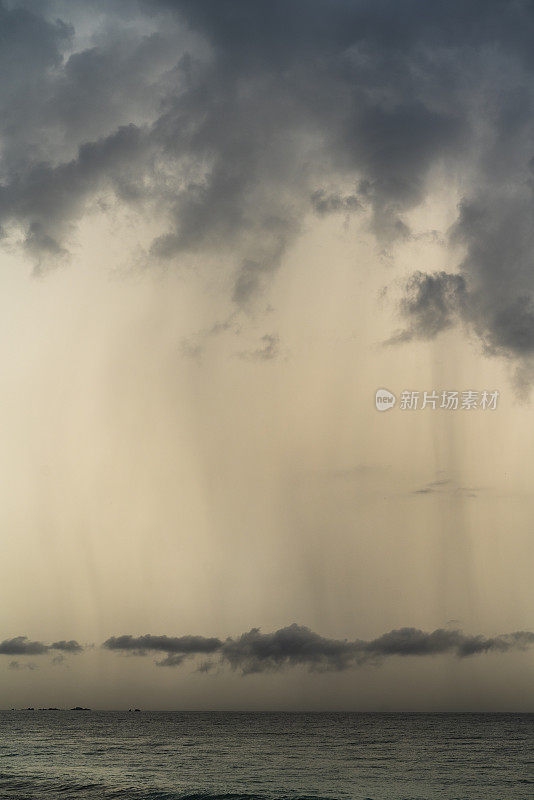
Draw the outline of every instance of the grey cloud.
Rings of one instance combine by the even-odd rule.
[[[313,671],[340,671],[360,667],[366,664],[379,664],[387,657],[417,657],[450,654],[461,658],[486,653],[504,653],[514,650],[524,650],[534,645],[534,632],[522,631],[490,637],[465,634],[459,630],[439,629],[429,632],[407,627],[391,631],[373,640],[343,640],[324,637],[303,626],[294,624],[270,633],[263,633],[256,627],[236,638],[218,639],[207,639],[203,637],[129,636],[112,637],[102,644],[107,649],[140,655],[150,652],[165,652],[166,658],[156,662],[160,666],[181,666],[187,657],[209,653],[219,657],[219,663],[240,671],[244,675],[301,666]],[[199,671],[207,672],[215,665],[211,660],[200,664]]]
[[[460,216],[453,230],[453,236],[468,249],[462,267],[470,282],[470,306],[468,314],[482,339],[489,350],[515,355],[527,355],[534,352],[534,306],[532,288],[534,233],[532,218],[534,211],[533,185],[525,186],[522,177],[517,186],[503,190],[494,186],[484,197],[478,197],[462,205]],[[534,140],[529,147],[534,149]]]
[[[369,3],[336,3],[335,8],[319,2],[246,7],[229,2],[217,6],[185,3],[152,4],[145,21],[161,29],[135,38],[116,33],[111,20],[107,40],[62,60],[69,26],[45,21],[35,3],[32,21],[48,30],[50,54],[45,64],[28,57],[24,67],[24,100],[36,69],[43,74],[39,115],[32,129],[57,135],[40,137],[44,142],[60,137],[68,147],[92,146],[129,124],[152,123],[149,139],[157,151],[161,170],[152,185],[154,195],[167,197],[162,211],[168,215],[171,229],[153,243],[152,254],[167,259],[185,249],[228,246],[242,253],[234,291],[235,302],[246,302],[261,288],[300,229],[300,219],[310,203],[311,183],[323,163],[327,170],[365,178],[368,197],[382,220],[392,213],[391,232],[403,230],[397,214],[419,198],[431,160],[450,139],[457,115],[432,108],[409,84],[410,58],[397,55],[390,71],[382,50],[366,52],[364,61],[351,48],[375,46],[383,28],[389,28],[388,9],[378,16]],[[78,200],[98,189],[100,169],[95,165],[92,185],[80,176],[65,190],[66,202],[58,208],[58,173],[40,170],[41,194],[53,196],[49,214],[37,218],[20,200],[20,175],[27,176],[40,163],[48,163],[44,153],[25,149],[15,164],[7,153],[7,185],[16,196],[1,216],[13,215],[28,226],[37,223],[61,247],[49,227],[56,228],[63,213],[69,221],[83,213]],[[181,52],[169,70],[172,46],[183,37],[184,22],[196,31],[209,55]],[[358,200],[334,193],[312,200],[319,209],[354,208]],[[136,152],[129,155],[132,170],[150,178],[152,167]],[[23,103],[18,120],[10,120],[11,128],[22,127],[35,104]],[[77,173],[51,146],[57,170]],[[156,15],[157,7],[177,12],[174,21]],[[379,99],[386,79],[391,87],[392,97]],[[116,180],[112,188],[125,200],[128,193]],[[14,47],[22,48],[20,35],[13,37]],[[49,250],[50,240],[43,238],[41,243]],[[391,80],[397,69],[402,77]]]
[[[449,232],[449,245],[465,250],[456,274],[436,273],[414,275],[400,310],[410,322],[404,338],[431,338],[459,321],[477,334],[486,354],[512,358],[528,365],[534,352],[534,278],[533,263],[534,230],[532,224],[534,212],[534,185],[532,173],[532,157],[534,142],[531,131],[534,112],[534,95],[523,88],[522,81],[531,82],[526,72],[514,77],[520,83],[500,88],[512,97],[495,109],[494,99],[489,103],[493,108],[493,118],[488,123],[491,130],[492,144],[479,160],[473,185],[460,204],[458,218]]]
[[[198,361],[199,362],[204,351],[204,341],[199,335],[185,338],[180,343],[180,353],[187,358]]]
[[[54,643],[50,645],[50,649],[62,651],[66,653],[79,653],[83,651],[83,647],[75,640],[62,640]]]
[[[297,113],[282,120],[287,130],[298,131],[303,123],[310,130],[323,132],[323,148],[315,154],[330,173],[359,180],[360,194],[344,199],[340,192],[312,192],[312,206],[320,213],[357,207],[362,199],[372,207],[372,228],[385,243],[411,235],[402,214],[419,203],[427,193],[430,170],[448,163],[471,170],[457,223],[449,240],[463,245],[467,252],[458,274],[414,275],[401,310],[411,323],[395,340],[401,342],[416,338],[432,338],[462,320],[482,338],[486,352],[525,357],[534,350],[534,282],[532,278],[532,219],[534,207],[532,174],[533,60],[529,42],[534,31],[534,13],[530,3],[470,2],[406,2],[333,2],[327,10],[322,2],[272,3],[261,8],[226,2],[222,13],[211,3],[194,4],[186,0],[160,4],[176,10],[215,45],[217,67],[226,77],[226,90],[244,65],[257,78],[282,74],[278,98],[265,100],[278,119],[278,102],[289,84]],[[246,269],[244,284],[247,296],[256,290],[255,277],[262,272]],[[304,180],[291,187],[299,197]],[[242,104],[237,112],[245,117],[247,109]]]
[[[12,660],[7,667],[11,670],[19,671],[20,670],[27,669],[33,671],[39,669],[36,665],[32,663],[21,664],[18,660]]]
[[[0,655],[39,655],[48,652],[48,646],[38,641],[32,641],[24,636],[18,636],[11,639],[7,639],[0,642]]]
[[[304,665],[312,669],[346,669],[357,661],[361,646],[359,642],[350,642],[325,638],[305,627],[294,624],[270,634],[263,634],[257,627],[235,639],[226,640],[222,652],[223,658],[235,669],[239,669],[245,674],[260,672],[283,667]]]
[[[410,71],[409,60],[396,54],[396,62],[387,73],[382,52],[365,53],[364,59],[356,49],[363,46],[361,22],[371,13],[368,3],[338,3],[334,9],[315,2],[302,7],[300,3],[262,8],[225,3],[222,7],[204,3],[201,10],[188,3],[169,4],[212,43],[216,54],[208,69],[199,74],[202,90],[197,89],[178,99],[172,115],[187,119],[194,131],[188,142],[189,152],[213,158],[205,184],[190,186],[176,207],[178,230],[156,242],[157,253],[167,256],[200,240],[235,241],[254,231],[254,241],[238,272],[234,292],[236,302],[248,302],[279,264],[284,251],[300,230],[300,219],[310,203],[317,210],[353,209],[361,202],[354,196],[344,197],[338,192],[310,192],[310,181],[321,170],[360,180],[375,216],[375,229],[389,241],[408,232],[399,214],[421,200],[428,171],[435,156],[442,156],[458,138],[462,123],[457,114],[431,108],[406,82]],[[392,96],[380,101],[384,80],[390,84]],[[177,127],[169,114],[164,126]],[[399,69],[401,80],[393,78]]]
[[[40,641],[34,641],[30,640],[25,636],[18,636],[10,639],[6,639],[0,642],[0,655],[41,655],[57,650],[69,653],[78,653],[82,652],[83,648],[79,643],[74,640],[65,641],[64,640],[48,645]]]
[[[233,294],[233,298],[237,304],[245,304],[259,292],[274,267],[279,265],[284,247],[279,246],[276,253],[271,254],[270,258],[262,261],[258,261],[247,259],[242,263],[236,276]]]
[[[362,203],[358,196],[354,194],[344,195],[340,193],[329,193],[322,189],[314,191],[311,197],[311,202],[314,209],[319,215],[325,215],[330,213],[341,212],[349,213],[362,209]]]
[[[202,673],[206,673],[211,672],[214,668],[215,670],[215,665],[213,661],[201,661],[197,669],[197,672]]]
[[[190,336],[183,339],[180,344],[180,349],[183,356],[199,361],[209,340],[230,332],[237,336],[240,334],[240,327],[235,318],[237,316],[233,313],[230,317],[222,321],[217,321],[207,329],[202,329]]]
[[[2,136],[2,157],[0,161],[0,175],[2,180],[26,165],[29,158],[38,160],[48,137],[43,134],[43,99],[48,97],[50,82],[61,68],[63,50],[70,46],[74,30],[69,24],[57,19],[47,20],[42,13],[42,8],[36,7],[34,11],[14,6],[9,9],[3,1],[0,5],[0,28],[2,32],[2,46],[0,52],[0,65],[2,78],[0,82],[0,132]]]
[[[184,661],[187,657],[186,655],[167,655],[164,659],[160,660],[156,660],[156,665],[160,667],[172,667],[181,666]]]
[[[451,479],[442,479],[429,482],[422,487],[412,491],[411,494],[416,495],[444,495],[450,497],[458,497],[456,498],[466,497],[473,498],[478,496],[477,493],[481,491],[481,487],[477,487],[461,485]]]
[[[406,294],[401,303],[401,311],[403,316],[410,321],[409,327],[392,337],[388,343],[395,344],[408,341],[414,338],[433,339],[441,332],[453,326],[457,320],[467,313],[468,299],[465,279],[460,275],[442,272],[431,274],[416,272],[409,279],[406,286]]]
[[[125,190],[123,182],[132,183],[131,162],[140,151],[143,138],[141,130],[133,125],[120,128],[108,137],[95,142],[83,144],[73,160],[56,166],[45,162],[31,165],[26,171],[21,170],[8,181],[0,186],[0,219],[7,222],[19,219],[28,220],[28,229],[24,244],[41,255],[57,256],[66,252],[60,243],[66,225],[80,214],[91,192],[104,185],[112,185],[118,194]]]
[[[160,93],[156,84],[160,75],[174,65],[176,50],[180,45],[179,35],[173,40],[162,31],[137,35],[124,26],[118,27],[114,24],[112,9],[108,8],[110,28],[109,33],[104,29],[89,48],[69,55],[51,88],[51,95],[45,110],[45,120],[62,128],[67,143],[78,140],[95,140],[111,133],[119,126],[147,122],[158,112]]]
[[[186,654],[213,653],[221,647],[221,641],[216,638],[208,638],[201,636],[195,636],[169,637],[165,635],[157,636],[147,634],[136,637],[129,635],[108,638],[104,643],[103,647],[110,650],[117,650],[125,652],[131,651],[135,652],[152,651],[176,654]]]
[[[266,334],[261,337],[261,346],[255,349],[246,351],[242,351],[238,354],[240,358],[247,360],[260,361],[269,361],[278,357],[279,353],[279,336],[276,334]]]
[[[306,214],[360,210],[383,247],[412,236],[405,214],[422,202],[443,172],[464,175],[458,218],[449,235],[449,245],[464,249],[457,271],[413,275],[401,308],[408,325],[391,340],[400,343],[417,338],[431,339],[460,321],[477,333],[486,352],[527,360],[534,352],[534,272],[532,268],[534,199],[533,70],[534,8],[530,2],[407,0],[300,0],[259,3],[170,0],[97,3],[103,22],[88,48],[72,52],[76,38],[67,9],[83,7],[77,0],[62,6],[66,21],[55,21],[54,4],[31,2],[24,7],[0,5],[0,19],[6,45],[0,89],[0,132],[4,138],[0,168],[0,226],[22,228],[23,240],[40,267],[65,256],[72,227],[102,192],[155,216],[162,231],[153,241],[148,254],[155,261],[177,260],[186,252],[212,252],[233,273],[233,302],[246,307],[264,290],[302,228]],[[127,30],[116,23],[121,14],[137,22]]]

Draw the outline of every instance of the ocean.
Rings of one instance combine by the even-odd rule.
[[[110,798],[168,800],[217,800],[340,799],[367,800],[534,800],[534,714],[281,713],[56,711],[0,711],[0,798],[35,798],[40,800]]]

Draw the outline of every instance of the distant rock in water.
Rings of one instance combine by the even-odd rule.
[[[72,708],[69,710],[76,711],[89,711],[92,709],[84,707],[77,706]]]

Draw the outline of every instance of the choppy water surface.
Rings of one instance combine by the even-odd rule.
[[[534,714],[337,714],[124,712],[0,711],[0,798],[79,798],[150,798],[165,800],[180,798],[264,800],[307,798],[394,800],[534,800]]]

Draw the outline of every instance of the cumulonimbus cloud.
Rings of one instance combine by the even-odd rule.
[[[524,650],[534,645],[534,632],[522,631],[494,636],[468,635],[458,630],[440,629],[430,632],[408,627],[391,631],[373,640],[342,640],[322,636],[303,626],[293,624],[270,633],[262,633],[257,627],[235,638],[218,639],[199,636],[172,637],[145,635],[137,637],[129,635],[109,638],[102,644],[105,649],[137,655],[165,653],[165,658],[156,662],[160,666],[179,666],[188,658],[205,655],[216,657],[219,663],[248,674],[294,667],[305,667],[313,671],[340,671],[360,667],[366,664],[378,665],[387,657],[417,657],[450,654],[461,658],[486,653],[504,653],[514,650]],[[208,671],[204,661],[201,671]]]
[[[534,59],[534,6],[529,2],[466,0],[301,0],[246,3],[241,0],[124,0],[116,4],[92,0],[100,22],[90,47],[82,46],[67,12],[82,0],[63,6],[64,20],[58,20],[55,3],[0,2],[0,24],[3,34],[0,88],[0,228],[21,231],[24,245],[40,265],[66,256],[73,227],[99,199],[131,205],[154,217],[160,230],[147,250],[147,260],[171,262],[192,251],[212,252],[233,262],[233,299],[239,307],[262,293],[309,214],[363,214],[383,246],[412,236],[406,214],[423,202],[446,175],[462,200],[447,239],[455,263],[443,273],[419,272],[410,279],[402,309],[406,322],[393,341],[434,337],[459,322],[476,332],[487,353],[506,355],[526,365],[534,356]],[[118,25],[118,18],[135,20],[135,26]]]

